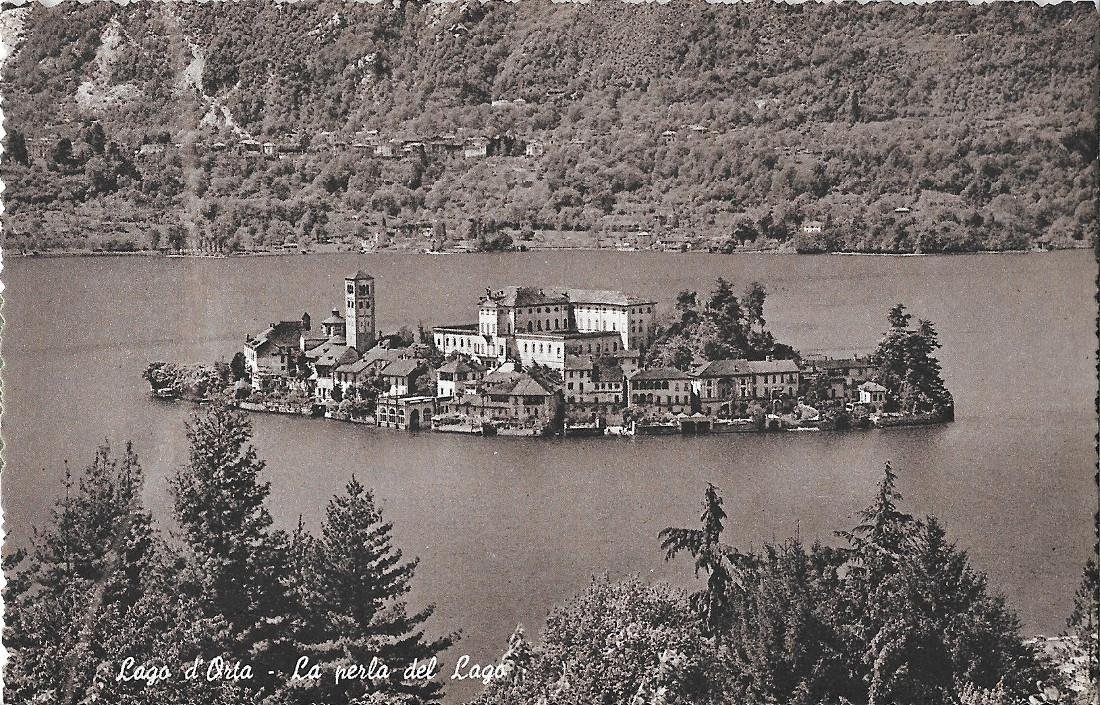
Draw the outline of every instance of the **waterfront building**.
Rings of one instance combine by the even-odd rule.
[[[673,368],[655,368],[641,370],[630,377],[627,381],[630,404],[671,413],[691,413],[691,405],[693,390],[693,379],[691,375],[681,370]]]
[[[859,403],[871,407],[872,411],[880,410],[886,401],[886,393],[887,391],[885,387],[873,381],[867,381],[858,386]]]
[[[753,372],[744,359],[713,360],[696,371],[695,378],[695,390],[699,397],[700,409],[703,413],[714,416],[732,417],[743,413],[754,394]]]
[[[487,289],[479,303],[478,324],[439,326],[433,329],[433,337],[437,347],[445,354],[456,352],[499,362],[515,359],[524,365],[540,364],[563,370],[566,356],[580,354],[602,354],[628,350],[645,350],[655,335],[655,302],[617,291],[578,289],[553,290],[514,286],[497,290]]]
[[[554,423],[563,410],[563,400],[559,382],[537,369],[529,372],[500,369],[487,373],[478,385],[475,392],[463,394],[455,397],[439,399],[439,413],[456,413],[472,418],[524,425]]]
[[[305,312],[300,320],[274,322],[266,329],[257,335],[248,337],[243,351],[252,386],[256,388],[265,388],[270,382],[272,378],[293,376],[295,372],[295,362],[302,349],[305,338],[310,330],[310,316]]]
[[[443,398],[451,398],[465,394],[469,390],[474,390],[485,374],[485,367],[475,359],[466,359],[459,357],[444,364],[437,369],[436,396]]]
[[[564,387],[563,392],[566,403],[572,406],[606,406],[619,407],[625,405],[625,375],[617,360],[611,356],[597,357],[585,354],[567,357],[563,374]]]
[[[873,379],[880,371],[869,354],[844,358],[834,358],[810,356],[803,358],[803,376],[808,378],[824,376],[828,384],[828,394],[830,399],[854,399],[858,397],[858,386],[864,382]]]
[[[799,386],[800,368],[795,360],[775,360],[770,358],[762,361],[748,361],[747,363],[753,374],[754,398],[759,400],[768,399],[777,399],[784,396],[793,397],[797,394]]]
[[[378,427],[412,431],[430,427],[430,421],[435,409],[433,396],[403,396],[382,394],[377,398],[375,409],[375,419]]]
[[[701,411],[706,414],[724,416],[734,416],[745,413],[750,402],[769,401],[786,397],[794,397],[799,390],[800,368],[794,360],[773,360],[753,361],[742,359],[727,359],[708,362],[696,371],[694,377],[694,389],[698,396]]]

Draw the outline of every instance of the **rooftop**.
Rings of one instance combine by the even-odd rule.
[[[637,372],[631,377],[631,381],[644,380],[663,380],[667,379],[682,380],[687,380],[692,378],[687,372],[674,368],[652,368]]]
[[[410,359],[400,359],[392,361],[380,372],[384,376],[400,376],[405,377],[410,375],[417,371],[421,364],[420,360]]]
[[[282,321],[274,323],[261,333],[246,343],[254,349],[258,349],[268,343],[281,347],[298,347],[301,335],[305,330],[302,320]]]

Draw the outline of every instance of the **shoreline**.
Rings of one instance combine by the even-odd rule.
[[[0,251],[5,259],[85,258],[116,257],[128,258],[139,257],[174,259],[226,259],[264,257],[280,257],[392,254],[447,256],[474,255],[486,255],[559,252],[602,252],[628,254],[707,255],[719,256],[762,255],[815,257],[826,256],[867,257],[944,257],[974,255],[1037,255],[1093,249],[1092,245],[1084,244],[1078,247],[1042,249],[994,250],[978,250],[954,252],[931,252],[927,253],[842,251],[813,253],[770,249],[748,250],[726,253],[697,250],[678,251],[639,249],[627,250],[610,248],[558,247],[533,248],[487,252],[469,251],[440,251],[428,252],[409,249],[390,248],[364,252],[355,250],[334,250],[299,252],[252,252],[225,254],[171,253],[149,250],[107,252],[97,252],[80,250],[21,253]]]

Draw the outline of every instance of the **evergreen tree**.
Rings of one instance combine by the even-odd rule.
[[[9,702],[48,702],[63,705],[103,702],[137,705],[183,705],[196,702],[235,705],[251,702],[235,696],[233,685],[178,679],[180,665],[200,655],[205,658],[224,652],[223,620],[199,616],[194,600],[181,590],[178,562],[153,531],[139,498],[143,472],[130,446],[117,458],[104,444],[75,480],[67,472],[48,524],[35,532],[31,553],[17,551],[5,560],[5,642],[10,658],[4,674],[5,699]],[[115,677],[127,656],[135,663],[169,667],[178,676],[149,687],[142,681],[119,681]]]
[[[1083,570],[1081,582],[1074,596],[1074,605],[1070,616],[1067,620],[1068,636],[1071,640],[1068,659],[1075,667],[1077,680],[1083,687],[1085,701],[1094,705],[1098,700],[1097,690],[1100,679],[1100,608],[1100,569],[1095,556],[1100,552],[1100,539],[1093,547],[1093,556],[1089,557]],[[1093,514],[1098,536],[1100,536],[1100,512]]]
[[[314,612],[307,621],[313,624],[306,632],[311,660],[322,668],[323,679],[301,694],[308,702],[343,702],[374,692],[413,696],[420,702],[436,702],[441,695],[442,682],[433,679],[403,681],[402,671],[415,660],[423,664],[454,643],[454,636],[426,639],[422,626],[434,611],[431,606],[410,615],[405,602],[418,561],[405,561],[401,550],[392,544],[392,524],[385,522],[371,494],[353,476],[346,486],[346,492],[329,501],[320,536],[315,542],[301,540],[298,560],[313,587],[300,583]],[[335,669],[356,664],[368,665],[375,656],[391,670],[389,679],[363,679],[335,681]]]
[[[1033,692],[1035,684],[1053,678],[1052,670],[1042,664],[1034,651],[1023,643],[1018,620],[1005,606],[1003,598],[988,594],[985,577],[971,568],[966,554],[948,541],[944,530],[934,516],[921,523],[897,566],[897,572],[884,576],[868,605],[868,611],[881,622],[881,629],[871,638],[865,661],[871,669],[867,703],[890,703],[900,705],[947,701],[960,682],[987,689],[1002,688],[1013,701],[1021,700]]]
[[[940,346],[935,326],[929,321],[921,320],[916,330],[909,328],[910,316],[903,305],[897,304],[889,313],[890,328],[880,342],[874,354],[874,358],[879,368],[878,381],[887,389],[887,409],[901,409],[908,413],[921,413],[934,412],[953,419],[953,399],[942,381],[940,364],[933,354]]]
[[[757,566],[745,576],[746,586],[735,602],[728,641],[731,667],[736,674],[733,693],[735,702],[810,705],[841,697],[858,701],[865,689],[858,675],[853,674],[843,640],[843,633],[834,619],[836,596],[842,592],[842,580],[839,574],[841,555],[834,550],[816,546],[808,553],[796,539],[777,546],[766,546]]]
[[[26,166],[30,164],[30,160],[25,137],[22,132],[15,128],[10,128],[7,133],[5,148],[7,159],[11,162]]]
[[[753,558],[722,542],[721,535],[727,517],[722,506],[723,500],[715,486],[708,482],[704,497],[704,508],[700,517],[703,528],[697,529],[667,527],[658,533],[666,560],[670,560],[683,550],[695,559],[694,567],[696,576],[702,571],[707,574],[707,587],[692,596],[692,604],[698,612],[709,630],[718,637],[726,626],[733,597],[732,593],[743,570],[753,565]]]
[[[171,482],[176,521],[187,552],[190,574],[206,616],[224,618],[235,641],[234,653],[253,656],[260,672],[286,667],[286,585],[289,572],[286,535],[271,528],[272,518],[264,505],[270,486],[258,478],[264,466],[251,443],[251,426],[245,416],[220,398],[203,413],[195,414],[187,429],[190,448],[190,464],[179,469]]]

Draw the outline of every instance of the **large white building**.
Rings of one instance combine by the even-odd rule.
[[[612,353],[630,349],[642,350],[651,342],[655,333],[655,302],[616,291],[576,289],[552,290],[529,287],[508,287],[497,290],[488,289],[479,303],[478,324],[436,327],[432,330],[436,346],[445,354],[455,351],[497,361],[516,360],[525,365],[536,363],[562,370],[566,355]]]

